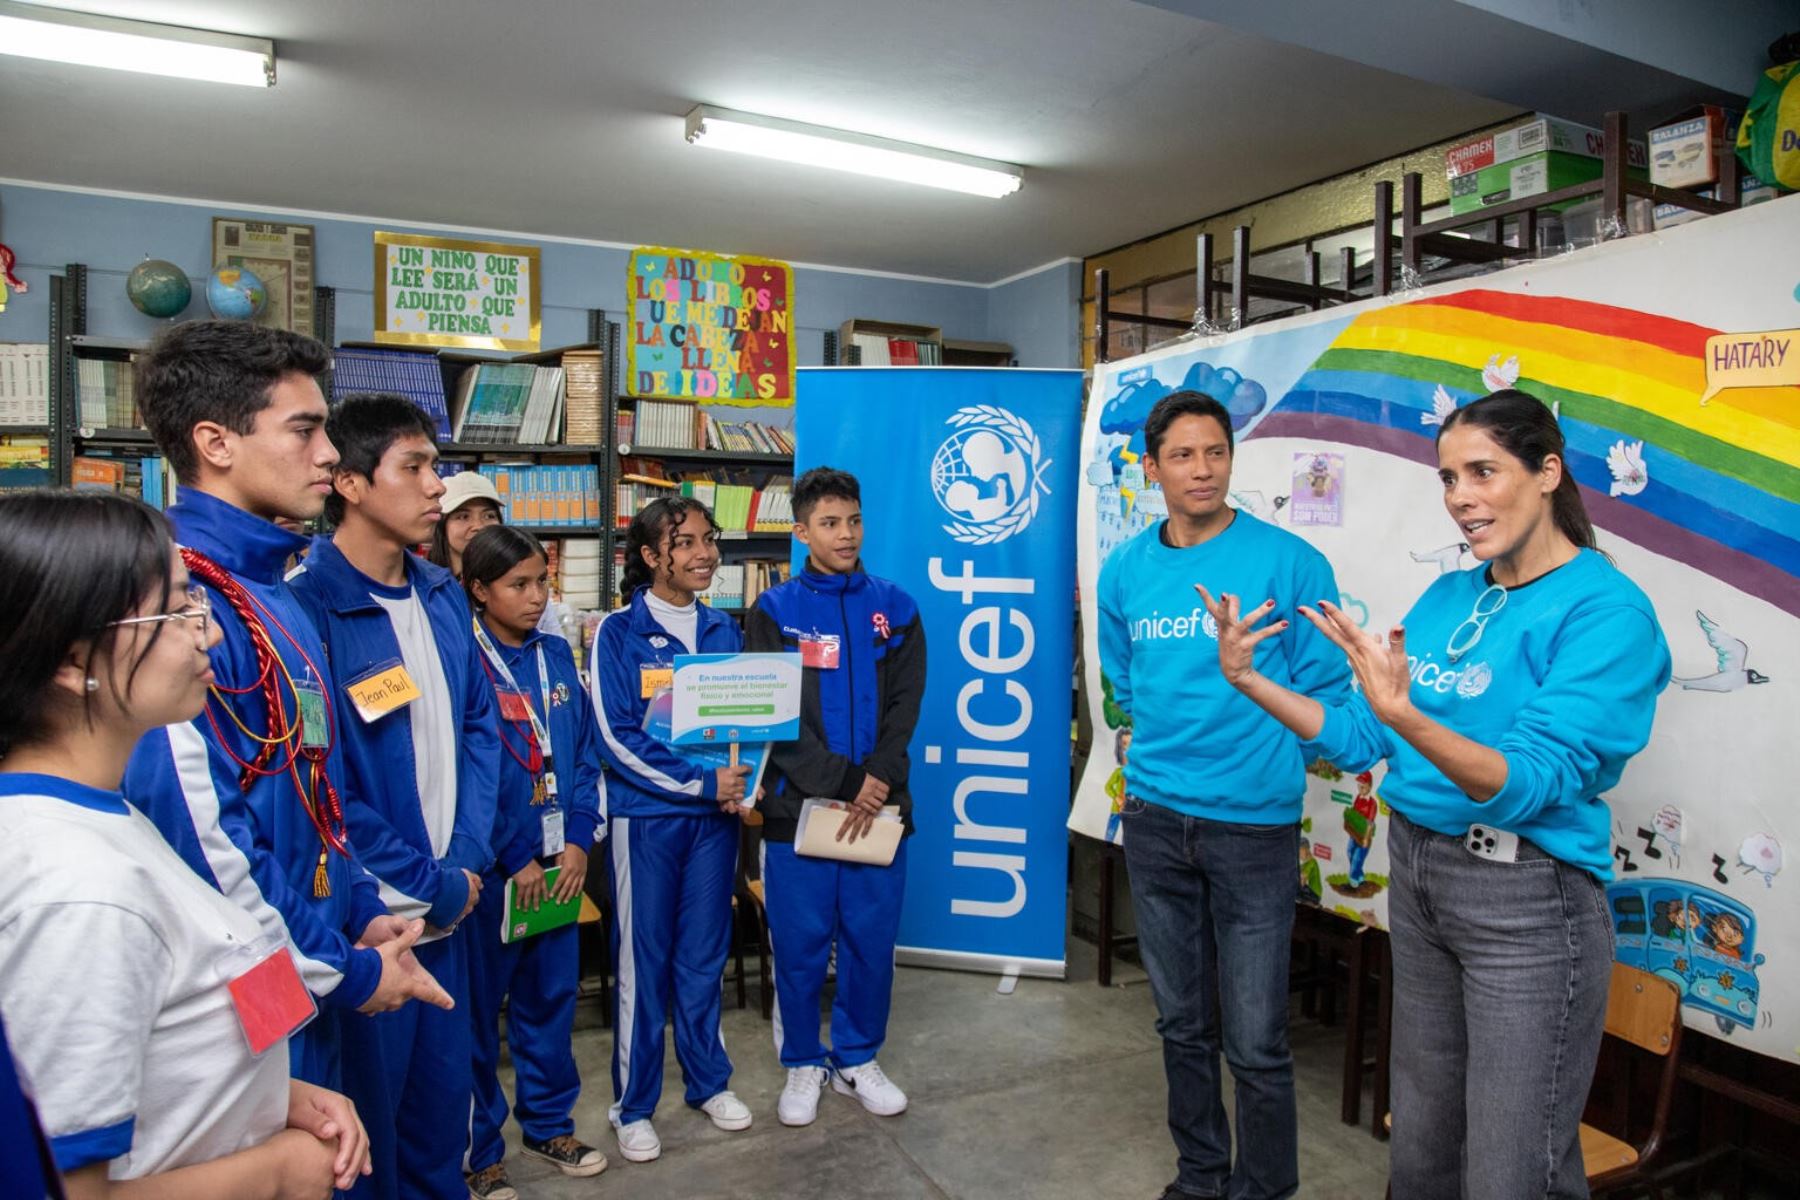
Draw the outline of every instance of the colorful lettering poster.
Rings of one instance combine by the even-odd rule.
[[[540,336],[540,247],[457,240],[378,230],[374,235],[375,342],[382,344],[449,347],[522,352],[538,351]]]
[[[794,401],[795,357],[792,344],[793,271],[787,264],[763,259],[657,247],[635,249],[629,260],[627,285],[631,318],[628,331],[627,385],[632,395],[753,406],[791,406]]]

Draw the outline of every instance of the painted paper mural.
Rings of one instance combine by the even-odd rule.
[[[697,400],[710,404],[790,406],[794,402],[795,356],[792,341],[793,274],[788,264],[770,260],[646,246],[633,251],[629,261],[627,285],[631,318],[627,332],[628,386],[633,395]]]
[[[1784,858],[1800,830],[1788,759],[1800,722],[1800,368],[1800,259],[1766,254],[1800,228],[1800,197],[1490,275],[1227,335],[1190,340],[1096,369],[1083,443],[1084,493],[1079,529],[1088,680],[1097,738],[1069,825],[1085,835],[1115,840],[1131,729],[1100,672],[1092,591],[1106,553],[1166,513],[1143,471],[1143,422],[1156,398],[1187,387],[1225,403],[1238,439],[1230,494],[1234,505],[1294,530],[1332,559],[1346,610],[1366,628],[1395,624],[1436,575],[1476,565],[1441,502],[1434,447],[1436,429],[1454,407],[1502,388],[1521,387],[1555,408],[1602,548],[1651,596],[1675,660],[1674,678],[1660,700],[1652,740],[1607,798],[1614,817],[1614,871],[1607,890],[1620,960],[1661,974],[1681,987],[1689,1026],[1771,1055],[1800,1060],[1800,885]],[[1302,898],[1359,921],[1385,926],[1389,811],[1381,798],[1382,769],[1355,777],[1321,761],[1311,765],[1296,886]]]

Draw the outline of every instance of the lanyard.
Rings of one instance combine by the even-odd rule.
[[[538,711],[534,710],[526,698],[526,708],[533,734],[541,747],[545,772],[550,774],[553,757],[553,747],[547,719],[550,708],[550,690],[547,666],[542,646],[538,645],[536,652],[541,708],[545,718],[540,719]],[[525,696],[480,620],[476,618],[472,622],[475,636],[484,654],[508,687],[521,696]]]

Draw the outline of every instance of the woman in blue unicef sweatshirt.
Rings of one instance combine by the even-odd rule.
[[[1649,599],[1601,553],[1564,455],[1564,439],[1551,411],[1531,395],[1508,389],[1452,412],[1438,435],[1438,457],[1446,507],[1482,567],[1440,577],[1385,641],[1362,630],[1328,599],[1298,610],[1346,652],[1361,690],[1352,699],[1322,703],[1267,679],[1252,662],[1255,645],[1287,627],[1285,620],[1254,628],[1271,610],[1267,602],[1240,617],[1239,596],[1201,594],[1218,627],[1221,668],[1232,684],[1344,770],[1360,771],[1385,758],[1390,768],[1381,792],[1392,808],[1390,920],[1394,966],[1392,1191],[1395,1196],[1509,1200],[1587,1196],[1578,1129],[1603,1031],[1613,949],[1603,887],[1611,872],[1610,813],[1602,797],[1649,738],[1656,699],[1670,677],[1670,656]]]

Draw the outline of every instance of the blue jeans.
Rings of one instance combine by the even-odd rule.
[[[1388,829],[1391,856],[1390,929],[1394,974],[1391,1173],[1394,1197],[1407,1200],[1578,1200],[1589,1195],[1577,1136],[1602,1037],[1613,951],[1603,886],[1592,876],[1521,841],[1518,862],[1495,862],[1472,855],[1461,839],[1433,832],[1396,814]]]
[[[1282,1200],[1298,1191],[1297,1120],[1292,1060],[1287,1035],[1290,941],[1294,917],[1299,825],[1246,825],[1195,818],[1127,795],[1123,805],[1124,845],[1141,952],[1158,1009],[1168,1088],[1169,1124],[1178,1153],[1177,1188],[1197,1196],[1250,1200]],[[1234,1077],[1238,1142],[1235,1168],[1221,1088],[1220,1045]]]

